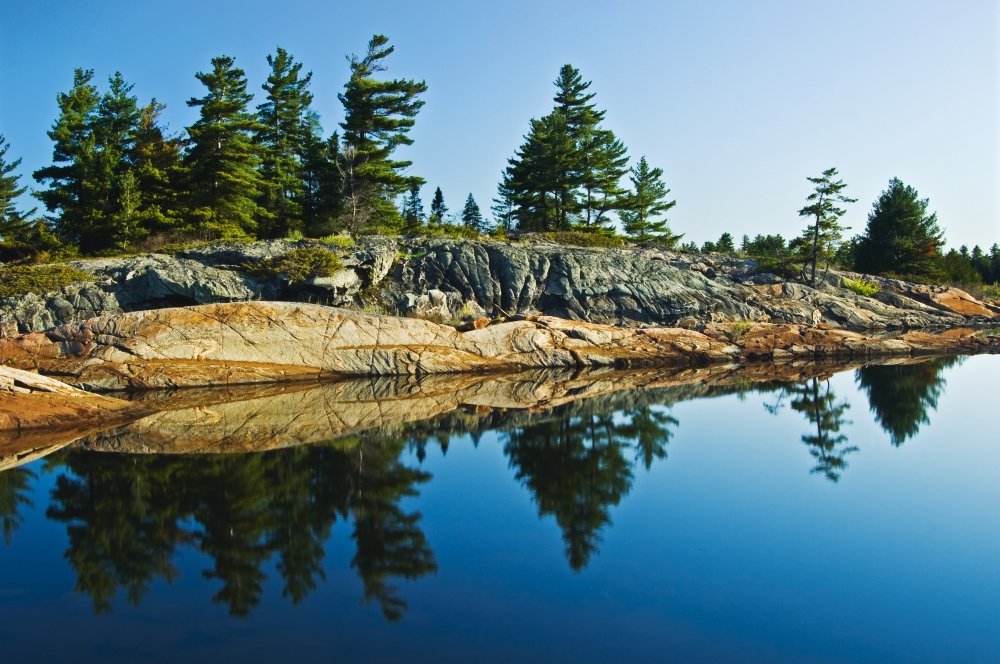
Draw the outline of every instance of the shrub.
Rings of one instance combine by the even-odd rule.
[[[608,232],[571,230],[569,231],[556,231],[544,233],[543,237],[558,244],[586,247],[613,248],[623,247],[625,243],[623,238]]]
[[[263,260],[258,263],[245,265],[244,269],[255,276],[266,279],[273,279],[282,276],[291,284],[297,284],[312,278],[329,277],[343,266],[340,260],[334,253],[325,248],[316,246],[302,246],[290,250],[279,256]]]
[[[62,287],[77,283],[91,283],[95,281],[94,276],[68,265],[59,264],[49,265],[28,265],[6,266],[0,267],[0,298],[6,298],[29,293],[46,293],[60,290]]]
[[[743,336],[753,327],[753,322],[746,320],[737,320],[730,323],[729,330],[730,337],[733,341],[737,340]]]
[[[430,238],[463,239],[480,239],[482,236],[478,231],[464,226],[447,223],[441,223],[439,224],[429,224],[423,232],[424,235]]]
[[[338,234],[331,234],[318,238],[318,241],[323,244],[330,247],[335,247],[347,249],[356,247],[356,243],[354,239],[348,235]]]
[[[856,279],[844,278],[842,282],[842,286],[861,296],[870,297],[877,293],[880,289],[878,284],[868,280],[862,279]]]

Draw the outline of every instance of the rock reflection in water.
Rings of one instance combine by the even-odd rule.
[[[31,439],[29,452],[10,453],[11,465],[54,449],[43,469],[57,476],[46,516],[66,526],[69,542],[65,557],[77,576],[77,589],[89,595],[97,612],[109,611],[118,592],[137,605],[157,580],[174,581],[180,574],[174,563],[185,547],[199,551],[211,561],[201,573],[213,585],[213,599],[235,616],[247,616],[262,600],[268,563],[275,561],[284,597],[297,604],[324,580],[324,561],[333,526],[350,528],[355,551],[350,564],[362,583],[363,598],[378,605],[387,620],[399,620],[408,608],[400,582],[416,580],[438,569],[431,545],[421,527],[421,514],[403,506],[432,476],[404,459],[407,449],[420,461],[431,443],[446,451],[453,437],[496,433],[516,480],[531,493],[540,516],[553,516],[561,531],[569,567],[580,572],[598,551],[613,508],[630,493],[637,472],[667,458],[669,442],[679,426],[669,407],[684,400],[745,392],[778,393],[772,412],[786,404],[806,419],[810,429],[800,437],[816,461],[812,471],[836,482],[847,467],[847,456],[857,451],[844,433],[848,407],[825,380],[834,368],[811,365],[690,368],[668,371],[541,372],[508,376],[442,376],[354,380],[324,385],[268,386],[146,394],[140,398],[159,413],[88,437],[65,448],[80,432],[56,435],[50,443]],[[857,368],[856,382],[867,393],[874,416],[897,444],[915,434],[945,387],[941,374],[955,360],[937,359],[929,362]],[[0,474],[0,525],[6,541],[16,534],[36,476],[33,469],[12,467]]]

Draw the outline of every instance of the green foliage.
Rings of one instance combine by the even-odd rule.
[[[282,278],[292,285],[298,284],[310,279],[330,276],[343,266],[338,256],[326,248],[308,245],[294,248],[277,257],[266,259],[257,263],[245,265],[244,269],[258,278],[269,279]]]
[[[876,294],[880,289],[879,285],[873,281],[862,279],[843,278],[842,282],[842,286],[861,296],[870,297]]]
[[[0,298],[7,298],[30,293],[37,293],[41,294],[58,291],[62,288],[77,283],[90,283],[96,281],[94,276],[68,265],[58,264],[46,265],[12,265],[0,266]]]
[[[430,208],[430,215],[428,219],[428,225],[433,226],[445,223],[445,220],[448,209],[444,201],[443,192],[438,186],[433,195]]]
[[[356,244],[355,240],[348,235],[336,234],[331,234],[318,238],[318,241],[327,246],[342,248],[354,248]]]
[[[701,246],[701,251],[705,253],[714,252],[722,253],[731,255],[736,253],[735,243],[732,235],[728,232],[723,232],[716,242],[707,241]]]
[[[626,148],[611,132],[600,125],[605,113],[590,103],[595,94],[587,92],[591,82],[584,82],[577,69],[564,64],[556,81],[555,106],[551,113],[539,119],[532,119],[523,144],[509,161],[500,185],[500,200],[511,208],[509,214],[522,231],[568,230],[577,225],[589,228],[605,227],[611,222],[607,214],[621,208],[623,193],[619,180],[626,174]]]
[[[610,231],[593,231],[572,230],[568,231],[553,231],[542,234],[542,237],[558,244],[584,247],[607,248],[619,248],[625,246],[625,240]]]
[[[808,282],[815,286],[817,267],[821,258],[829,263],[837,248],[844,227],[840,225],[839,220],[845,214],[845,210],[837,206],[844,203],[852,203],[857,201],[842,193],[846,186],[843,181],[834,179],[838,174],[836,168],[828,168],[820,176],[806,178],[815,185],[815,189],[807,198],[809,204],[799,210],[799,215],[813,218],[812,223],[805,229],[800,237],[793,241],[793,246],[809,270]]]
[[[659,168],[650,168],[644,155],[631,171],[630,177],[633,187],[632,191],[625,194],[620,214],[624,229],[635,241],[642,242],[655,241],[669,247],[673,247],[682,236],[672,234],[665,218],[657,219],[676,205],[676,200],[666,200],[669,192],[662,180],[663,170]]]
[[[936,213],[927,214],[928,199],[920,199],[917,191],[894,177],[875,203],[869,215],[866,229],[858,244],[856,270],[876,274],[892,273],[920,278],[932,277],[938,272],[937,268],[943,242],[943,235],[937,224]]]
[[[425,215],[423,209],[423,205],[420,195],[421,184],[418,182],[411,183],[409,191],[403,205],[402,213],[404,225],[402,231],[405,234],[414,234],[420,232],[424,225],[425,219]]]
[[[428,225],[423,232],[427,237],[434,238],[467,239],[480,239],[482,236],[480,232],[474,229],[465,226],[448,223],[439,223],[441,224]]]
[[[191,146],[186,156],[188,199],[191,225],[207,239],[238,239],[256,236],[259,221],[264,211],[257,202],[263,184],[257,169],[260,162],[258,148],[253,141],[253,133],[260,131],[260,124],[247,108],[253,96],[246,91],[247,81],[243,70],[237,67],[232,56],[213,57],[211,71],[197,73],[196,77],[207,89],[204,97],[190,99],[186,104],[199,109],[200,117],[188,130]]]
[[[4,136],[0,133],[0,240],[6,242],[23,240],[30,230],[31,226],[30,217],[35,213],[34,209],[27,212],[22,212],[17,209],[16,199],[25,192],[26,188],[18,186],[19,177],[15,172],[21,162],[20,158],[11,162],[7,162],[6,155],[9,145]]]
[[[461,216],[461,224],[465,227],[477,233],[483,233],[487,230],[485,221],[478,206],[471,193],[469,193],[464,206]]]
[[[266,101],[258,106],[259,124],[255,132],[255,143],[261,154],[261,196],[260,201],[263,214],[258,230],[258,237],[283,237],[291,231],[303,231],[303,200],[306,196],[302,170],[310,137],[309,108],[313,98],[308,89],[312,74],[301,75],[302,63],[296,63],[286,50],[279,47],[274,55],[266,56],[271,72],[262,87],[267,94]]]

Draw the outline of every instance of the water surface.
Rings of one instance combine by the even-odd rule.
[[[1000,357],[981,356],[851,369],[805,371],[795,382],[765,381],[759,373],[708,379],[644,376],[631,382],[619,376],[563,377],[558,391],[541,394],[557,380],[502,384],[498,380],[391,385],[381,382],[207,397],[192,392],[155,419],[88,438],[0,473],[0,637],[5,661],[512,661],[990,662],[1000,650],[1000,450],[994,440],[996,378]],[[538,402],[532,409],[514,407],[516,399]]]

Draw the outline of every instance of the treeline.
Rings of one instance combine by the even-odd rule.
[[[271,70],[262,86],[264,100],[255,106],[244,71],[227,55],[212,59],[210,70],[195,74],[205,93],[186,101],[200,116],[178,136],[169,134],[160,120],[165,106],[155,98],[142,104],[119,72],[99,91],[92,70],[76,69],[70,91],[57,95],[58,116],[48,134],[53,142],[52,164],[33,173],[46,217],[16,209],[16,199],[26,191],[14,173],[21,160],[8,160],[6,139],[0,137],[0,260],[41,252],[106,254],[194,240],[322,237],[334,234],[442,234],[476,236],[483,233],[544,232],[563,240],[589,244],[620,244],[619,229],[633,241],[675,248],[682,236],[672,232],[665,215],[676,205],[659,169],[642,157],[631,165],[627,147],[604,125],[605,111],[597,107],[589,83],[572,65],[564,65],[556,76],[552,112],[530,121],[524,140],[503,169],[488,221],[470,192],[458,214],[451,213],[438,186],[426,214],[420,192],[426,180],[410,172],[411,162],[396,157],[397,148],[413,143],[409,136],[428,86],[423,81],[385,78],[386,60],[394,50],[384,35],[374,35],[364,55],[349,57],[349,77],[339,98],[345,115],[337,130],[325,135],[312,104],[311,75],[282,47],[266,59]],[[680,250],[740,253],[759,260],[767,267],[815,282],[817,271],[833,265],[872,273],[968,283],[998,281],[997,247],[943,252],[944,237],[924,198],[895,178],[874,204],[864,233],[846,241],[840,220],[852,199],[834,167],[809,180],[816,186],[799,213],[810,221],[799,237],[787,239],[779,235],[745,235],[739,248],[729,232],[713,242],[679,244]]]

